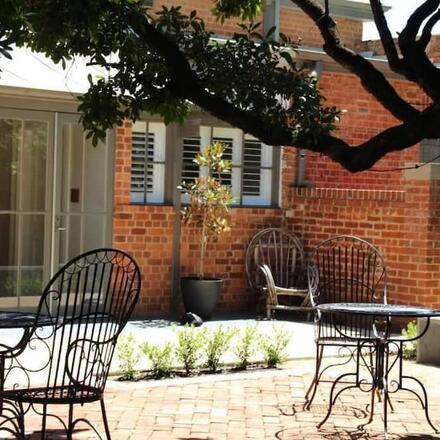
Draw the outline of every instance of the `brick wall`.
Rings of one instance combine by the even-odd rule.
[[[142,273],[142,290],[140,300],[135,312],[140,315],[152,313],[166,314],[169,310],[170,303],[174,210],[172,206],[130,205],[131,138],[131,123],[127,122],[117,129],[114,205],[113,238],[113,245],[132,254],[139,265]]]
[[[113,234],[113,245],[126,251],[133,255],[140,267],[142,274],[142,290],[140,302],[134,312],[139,315],[164,314],[169,313],[172,284],[173,242],[175,211],[173,206],[135,205],[130,203],[131,135],[131,123],[127,122],[117,130]],[[218,305],[218,310],[244,310],[254,307],[253,298],[248,290],[244,273],[244,259],[246,248],[250,238],[257,231],[265,227],[282,225],[283,217],[282,209],[248,208],[233,208],[231,214],[233,230],[221,236],[217,243],[210,244],[207,253],[206,275],[224,278],[225,284]],[[189,276],[195,273],[194,269],[199,261],[199,236],[196,229],[189,227],[183,227],[181,233],[181,268],[182,276]]]
[[[336,135],[341,137],[351,145],[357,145],[367,140],[381,131],[399,122],[388,112],[367,92],[362,87],[359,80],[352,75],[332,72],[324,72],[320,81],[320,89],[327,100],[326,105],[335,106],[344,111],[336,131]],[[383,172],[369,171],[355,174],[345,171],[342,167],[328,159],[313,153],[308,153],[307,178],[317,186],[329,185],[333,187],[383,189],[399,189],[402,184],[402,171],[395,171]],[[374,169],[378,170],[402,168],[407,165],[411,165],[418,161],[418,145],[403,152],[391,153],[377,163]],[[401,80],[396,80],[391,82],[401,96],[415,105],[421,105],[423,101],[423,95],[417,86]]]
[[[423,304],[440,307],[440,283],[437,276],[440,263],[440,235],[439,231],[440,197],[440,181],[427,172],[431,169],[435,170],[439,166],[435,164],[416,170],[408,171],[398,170],[386,172],[369,171],[355,174],[351,174],[325,157],[308,153],[307,179],[313,183],[314,188],[295,188],[297,153],[294,149],[284,148],[285,163],[290,164],[283,178],[283,205],[290,228],[301,236],[308,250],[322,240],[336,234],[358,235],[377,245],[385,256],[389,266],[389,299],[394,302]],[[368,93],[363,90],[357,79],[348,74],[324,72],[320,85],[329,105],[335,105],[348,111],[342,117],[339,129],[339,136],[355,145],[397,122]],[[379,169],[400,168],[414,165],[418,160],[419,148],[416,146],[405,151],[391,154],[382,159],[374,168]],[[426,99],[417,87],[404,81],[392,81],[395,88],[414,105],[423,106]]]
[[[283,7],[280,14],[280,28],[281,32],[290,37],[294,42],[298,41],[304,46],[321,48],[323,44],[323,40],[319,31],[313,21],[300,10],[291,8]],[[337,23],[338,29],[345,45],[349,47],[354,47],[359,45],[362,38],[362,22],[340,17],[335,19]]]
[[[390,302],[423,304],[435,307],[440,307],[438,268],[440,260],[438,224],[438,211],[440,199],[439,194],[440,185],[438,180],[413,180],[408,178],[400,190],[376,190],[320,188],[296,188],[292,190],[291,207],[286,209],[286,217],[290,228],[302,237],[308,250],[325,238],[338,234],[357,235],[371,242],[379,248],[386,258],[389,270],[389,284],[388,297]]]
[[[280,15],[280,30],[294,41],[300,41],[303,46],[321,47],[323,43],[322,37],[311,19],[301,11],[297,9],[282,7]],[[155,0],[153,4],[153,9],[158,9],[163,5],[169,7],[178,4],[182,7],[182,12],[189,15],[192,10],[197,10],[198,14],[205,22],[206,27],[217,35],[224,36],[229,36],[241,30],[237,25],[239,19],[233,18],[222,23],[217,22],[211,13],[213,2],[209,0]],[[340,17],[336,19],[340,33],[344,40],[344,43],[349,46],[359,46],[362,38],[362,22]],[[254,21],[263,21],[261,17]]]

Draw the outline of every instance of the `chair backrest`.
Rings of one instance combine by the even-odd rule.
[[[127,322],[139,297],[141,280],[139,268],[136,263],[128,254],[116,249],[104,248],[87,252],[73,259],[59,270],[45,288],[39,304],[36,321],[31,338],[19,361],[22,371],[27,377],[27,386],[33,386],[36,382],[50,390],[45,397],[55,397],[56,387],[64,389],[66,396],[57,396],[69,398],[67,388],[71,387],[103,391],[105,385],[118,336]],[[33,360],[28,368],[29,357],[26,352],[34,349]]]
[[[385,261],[379,250],[367,241],[357,237],[345,235],[339,235],[323,241],[312,251],[307,266],[308,279],[310,299],[313,306],[324,303],[339,302],[378,303],[386,303],[387,270]],[[343,329],[343,333],[353,337],[369,337],[371,330],[371,319],[366,317],[342,315],[332,316],[323,313],[320,317],[322,323],[328,324],[326,336],[338,336],[331,324],[338,323]]]
[[[247,249],[245,259],[246,273],[249,284],[253,290],[257,291],[264,286],[260,266],[265,265],[269,268],[273,277],[275,285],[281,287],[296,287],[301,283],[304,272],[304,252],[303,247],[298,237],[286,229],[278,228],[267,228],[257,233],[252,239]]]

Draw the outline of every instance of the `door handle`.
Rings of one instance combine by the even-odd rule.
[[[55,226],[57,231],[66,231],[66,227],[61,226],[62,222],[61,216],[59,215],[58,214],[55,218]]]

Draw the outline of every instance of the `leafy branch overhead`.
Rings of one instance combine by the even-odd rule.
[[[325,154],[349,170],[358,171],[370,168],[387,153],[408,148],[424,138],[440,138],[440,72],[426,54],[433,27],[440,17],[440,0],[427,0],[414,11],[396,42],[392,39],[380,0],[369,0],[391,70],[419,86],[432,101],[425,109],[417,109],[404,99],[373,64],[344,45],[334,21],[317,0],[290,0],[314,21],[323,38],[325,52],[338,63],[358,77],[363,85],[398,121],[395,126],[386,129],[359,145],[350,145],[333,133],[339,114],[337,109],[326,106],[315,79],[299,68],[296,62],[294,45],[285,37],[278,43],[273,41],[271,33],[262,36],[256,24],[242,25],[240,33],[226,41],[215,40],[195,11],[186,16],[178,6],[163,7],[158,11],[145,10],[137,0],[3,0],[0,4],[0,56],[10,56],[12,43],[45,53],[56,62],[64,63],[77,56],[85,56],[108,73],[102,78],[91,81],[90,90],[81,98],[80,109],[84,126],[96,142],[105,135],[106,129],[122,122],[124,118],[138,119],[142,112],[159,113],[168,122],[181,122],[188,116],[193,104],[268,144],[298,147]],[[248,20],[261,14],[265,0],[214,0],[212,9],[220,21],[233,16]]]

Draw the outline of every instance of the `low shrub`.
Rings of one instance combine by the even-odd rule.
[[[235,329],[225,329],[221,326],[214,330],[210,331],[206,333],[205,338],[205,345],[204,349],[206,358],[206,366],[210,371],[215,373],[219,370],[221,358],[225,353],[228,349],[232,338],[238,331]]]
[[[201,357],[201,350],[204,344],[206,331],[192,326],[185,325],[185,326],[177,331],[177,345],[175,351],[177,359],[182,363],[186,374],[189,375],[194,372]]]
[[[403,359],[415,359],[416,355],[417,347],[417,341],[407,341],[409,342],[404,342],[403,347]],[[410,321],[402,331],[402,336],[406,339],[411,339],[416,338],[418,334],[417,323],[414,321]]]
[[[292,336],[286,331],[284,327],[278,326],[273,325],[273,334],[270,336],[264,335],[261,340],[260,347],[262,351],[265,364],[270,368],[276,367],[287,359],[286,353],[285,352]]]
[[[234,348],[234,352],[237,357],[239,361],[237,367],[237,368],[241,369],[245,369],[249,366],[252,356],[254,356],[257,351],[257,338],[258,334],[257,325],[251,326],[246,326]]]
[[[134,380],[136,373],[135,367],[139,359],[139,355],[136,350],[134,334],[130,333],[126,336],[121,336],[118,341],[117,348],[117,355],[119,362],[119,367],[122,374],[121,378],[127,380]]]
[[[172,370],[174,357],[173,352],[173,346],[171,343],[167,343],[163,346],[159,346],[150,344],[148,342],[144,342],[140,347],[141,352],[147,357],[151,364],[151,371],[154,378],[159,378],[170,377]]]

